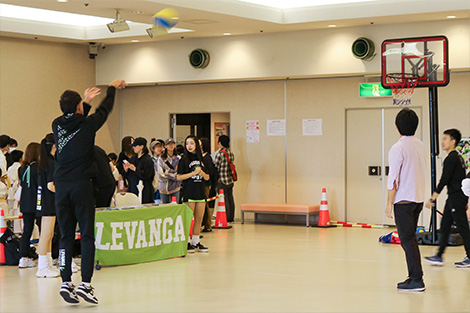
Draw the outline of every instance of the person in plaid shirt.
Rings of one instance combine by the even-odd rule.
[[[219,144],[219,151],[216,156],[214,162],[219,174],[219,179],[217,187],[218,190],[223,189],[225,197],[225,201],[227,218],[227,222],[234,223],[235,205],[233,195],[233,190],[234,182],[231,169],[225,153],[222,151],[226,151],[230,159],[230,163],[234,163],[235,159],[233,154],[230,149],[230,141],[229,136],[223,135],[219,137],[218,146]]]

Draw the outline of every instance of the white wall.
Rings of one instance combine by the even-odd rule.
[[[133,84],[172,82],[198,82],[202,81],[260,79],[282,77],[302,77],[380,73],[380,58],[376,57],[371,61],[362,61],[354,58],[351,52],[351,45],[359,37],[367,37],[373,40],[376,46],[376,50],[380,55],[380,44],[384,39],[423,36],[446,35],[450,42],[450,69],[470,69],[470,19],[461,19],[432,22],[389,25],[373,25],[361,27],[318,30],[241,36],[192,39],[188,40],[116,45],[101,51],[97,58],[96,77],[98,84],[107,84],[118,76]],[[193,69],[188,62],[188,55],[194,48],[205,48],[211,55],[211,62],[206,69]]]

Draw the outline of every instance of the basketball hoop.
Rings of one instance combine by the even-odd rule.
[[[405,73],[391,73],[386,75],[387,82],[392,89],[393,101],[393,105],[403,106],[404,105],[411,105],[411,98],[413,94],[414,90],[417,85],[418,81],[418,76],[416,75]]]

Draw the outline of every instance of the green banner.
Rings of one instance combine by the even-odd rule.
[[[95,230],[96,246],[95,259],[102,265],[119,265],[141,263],[186,255],[189,232],[193,213],[187,205],[167,205],[155,207],[147,207],[132,209],[104,211],[97,211],[95,217]]]
[[[392,89],[386,89],[382,87],[381,83],[361,83],[360,86],[360,97],[391,97],[392,95]]]

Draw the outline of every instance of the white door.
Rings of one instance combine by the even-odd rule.
[[[395,118],[401,107],[392,107],[390,108],[364,109],[351,109],[346,111],[346,191],[347,195],[346,202],[346,218],[348,222],[355,222],[377,224],[394,225],[394,220],[386,217],[384,213],[387,197],[388,152],[393,144],[397,142],[400,136],[395,126]],[[416,133],[417,138],[422,139],[422,111],[420,107],[412,108],[417,114],[420,119],[420,123]]]

